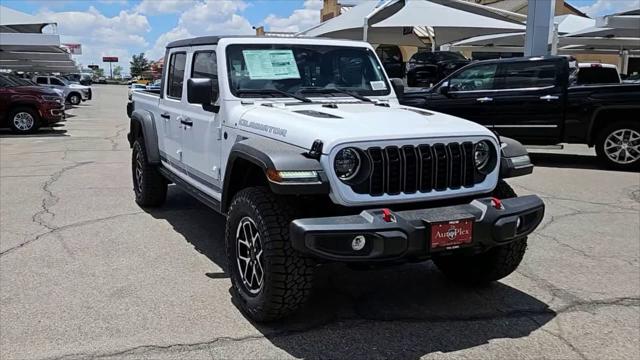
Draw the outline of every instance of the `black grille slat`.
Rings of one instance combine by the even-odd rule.
[[[403,193],[415,193],[418,189],[419,174],[418,171],[419,167],[418,164],[418,157],[416,153],[416,148],[412,146],[408,145],[402,147],[402,153],[404,165],[404,180]]]
[[[369,191],[370,195],[375,196],[379,196],[384,193],[385,181],[384,182],[385,173],[384,169],[385,165],[384,162],[384,158],[382,154],[382,150],[379,148],[369,148],[368,150],[369,156],[371,160],[371,167],[372,167],[370,179]]]
[[[420,192],[428,192],[432,190],[433,186],[433,158],[430,145],[419,145],[418,148],[420,168]]]
[[[387,164],[387,187],[386,192],[391,195],[395,195],[400,193],[402,189],[401,187],[402,183],[402,158],[400,155],[400,151],[396,146],[386,147],[384,152],[386,156]]]
[[[464,142],[462,145],[464,163],[463,166],[464,171],[463,184],[464,187],[472,187],[475,182],[474,176],[475,172],[474,158],[473,149],[473,143],[469,142]]]
[[[449,178],[448,187],[452,189],[457,189],[462,186],[463,164],[462,152],[459,143],[450,143],[447,145],[448,157],[448,162]]]
[[[449,189],[454,190],[464,187],[473,187],[477,180],[473,156],[473,142],[460,142],[444,143],[412,145],[367,148],[366,152],[371,168],[369,181],[363,185],[352,186],[352,189],[358,193],[368,193],[373,196],[390,195],[396,195],[401,193],[412,194],[417,192],[444,191]]]
[[[434,144],[432,147],[432,151],[435,162],[434,180],[434,188],[439,191],[446,190],[448,181],[448,159],[447,152],[446,148],[444,144]]]

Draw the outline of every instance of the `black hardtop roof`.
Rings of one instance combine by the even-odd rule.
[[[217,45],[220,39],[227,38],[255,38],[264,39],[269,37],[250,35],[227,35],[225,36],[204,36],[185,39],[177,40],[169,43],[166,47],[168,49],[172,48],[181,47],[204,45]],[[320,37],[299,36],[294,39],[327,39],[329,38]],[[275,37],[271,39],[283,39],[281,38]],[[338,39],[330,39],[333,40],[340,40]]]

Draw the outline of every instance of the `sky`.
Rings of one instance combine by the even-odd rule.
[[[128,72],[130,56],[144,51],[148,59],[157,60],[163,55],[165,45],[172,40],[204,35],[256,34],[252,27],[264,26],[267,31],[300,31],[318,23],[323,0],[92,0],[0,0],[1,5],[39,17],[46,21],[56,22],[63,43],[81,43],[83,54],[75,57],[81,65],[97,64],[105,68],[101,60],[102,56],[117,56],[124,72]],[[568,0],[571,4],[593,17],[640,7],[640,0]],[[373,0],[342,0],[341,3],[355,3]]]

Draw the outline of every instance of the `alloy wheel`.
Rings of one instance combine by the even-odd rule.
[[[264,279],[263,252],[260,235],[257,227],[254,221],[248,217],[244,217],[239,222],[236,233],[236,260],[240,276],[244,286],[251,294],[257,294],[262,290]]]
[[[608,159],[618,164],[629,164],[638,161],[640,158],[640,133],[632,129],[625,128],[621,129],[617,129],[607,136],[604,142],[604,151]]]
[[[19,112],[14,115],[13,122],[15,128],[21,131],[28,131],[32,129],[35,124],[35,120],[33,116],[27,112]]]
[[[137,151],[136,154],[135,174],[136,186],[137,191],[140,193],[142,192],[143,180],[143,155],[141,151]]]

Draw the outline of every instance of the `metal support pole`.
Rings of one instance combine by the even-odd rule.
[[[109,62],[110,66],[110,79],[113,79],[112,70],[112,62]]]
[[[528,2],[528,6],[524,56],[541,56],[549,54],[549,37],[553,24],[555,5],[555,0],[537,0]]]

